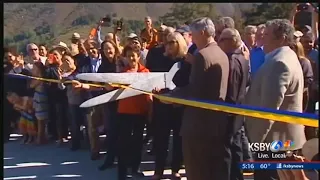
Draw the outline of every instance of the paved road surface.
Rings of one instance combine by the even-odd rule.
[[[70,180],[74,179],[85,180],[116,180],[116,169],[114,168],[102,172],[98,171],[97,167],[102,164],[103,159],[96,161],[91,161],[89,155],[89,151],[85,149],[75,152],[71,152],[67,144],[62,147],[58,147],[54,144],[48,144],[43,146],[27,145],[22,145],[17,141],[17,137],[12,134],[11,142],[4,144],[4,180],[17,180],[36,179],[42,180],[63,179]],[[154,162],[150,156],[144,155],[141,168],[146,176],[144,179],[150,179],[153,173]],[[171,174],[170,170],[166,170],[164,174]],[[180,173],[184,173],[183,169]],[[105,151],[100,153],[105,154]]]

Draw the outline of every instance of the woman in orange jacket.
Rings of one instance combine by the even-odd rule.
[[[149,116],[150,118],[151,108],[151,103],[152,97],[148,95],[140,95],[120,100],[118,106],[118,121],[119,125],[118,128],[119,138],[118,142],[119,148],[118,161],[118,179],[122,180],[126,179],[127,173],[127,168],[131,168],[132,175],[136,177],[144,177],[143,173],[139,171],[139,168],[141,160],[141,153],[143,145],[143,132],[146,121]],[[149,72],[149,70],[139,63],[140,59],[140,51],[133,48],[129,46],[126,46],[123,51],[123,56],[127,59],[128,63],[128,68],[123,71],[124,73],[141,72]]]

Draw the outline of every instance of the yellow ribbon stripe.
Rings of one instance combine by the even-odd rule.
[[[222,105],[218,105],[209,103],[202,102],[189,100],[178,98],[159,95],[147,92],[134,88],[122,85],[119,86],[122,88],[129,88],[138,91],[142,93],[151,95],[160,100],[177,104],[185,105],[195,107],[212,110],[219,111],[240,115],[253,117],[263,119],[276,121],[288,123],[299,124],[314,127],[319,127],[318,121],[308,118],[299,117],[287,115],[283,115],[266,112],[261,111],[257,111],[248,109],[232,107]]]
[[[312,118],[302,117],[272,113],[261,111],[247,109],[243,108],[231,107],[223,105],[220,105],[202,102],[183,99],[179,98],[171,97],[155,94],[124,85],[120,84],[110,84],[111,86],[120,88],[129,89],[135,90],[145,94],[151,95],[160,100],[172,103],[190,106],[195,107],[212,110],[235,114],[240,115],[253,117],[261,119],[271,120],[276,121],[288,123],[299,124],[314,127],[319,127],[318,121]],[[61,83],[63,82],[61,80],[57,80],[44,78],[35,77],[18,74],[16,75],[21,76],[42,81],[56,83]],[[96,84],[88,83],[84,83],[91,86],[96,87],[105,87],[105,85]],[[72,81],[65,81],[64,83],[72,83]]]
[[[57,83],[72,84],[73,82],[71,80],[65,81],[60,80],[52,79],[37,77],[30,76],[19,74],[11,74],[9,75],[16,76],[24,77],[26,78],[33,79],[46,82]],[[83,84],[87,84],[94,87],[105,87],[105,85],[98,84],[86,83],[81,83]]]

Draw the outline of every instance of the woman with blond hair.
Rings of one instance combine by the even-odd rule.
[[[171,169],[172,167],[172,175],[171,179],[181,179],[179,172],[182,162],[182,142],[180,134],[179,136],[180,131],[183,109],[183,107],[176,106],[171,104],[165,104],[161,102],[157,102],[157,106],[154,110],[154,125],[155,129],[154,140],[154,148],[156,157],[155,160],[156,167],[155,168],[155,173],[152,179],[157,180],[162,178],[167,156],[167,151],[169,142],[169,138],[171,130],[173,130],[173,143]],[[184,67],[189,66],[185,61],[188,49],[186,42],[181,34],[177,32],[172,32],[174,33],[170,33],[166,36],[164,58],[163,63],[167,63],[171,67],[175,62],[180,62],[182,66],[180,71],[178,71],[173,79],[174,84],[178,87],[182,87],[188,84],[189,75],[190,71],[190,67],[184,68]],[[171,90],[169,89],[155,89],[155,92],[159,93],[168,92]]]

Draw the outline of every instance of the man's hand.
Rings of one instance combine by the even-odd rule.
[[[105,89],[108,91],[110,91],[114,89],[114,87],[107,83],[105,86]]]
[[[242,53],[247,61],[248,60],[250,59],[250,53],[249,49],[245,46],[244,46],[240,49],[242,49]]]
[[[152,26],[151,25],[147,25],[146,28],[147,31],[148,29],[149,33],[152,28]]]
[[[11,104],[15,104],[18,103],[19,99],[19,96],[15,93],[11,93],[7,95],[7,99]]]
[[[58,77],[60,81],[62,79],[62,75],[64,71],[61,67],[58,68],[58,73],[59,77]]]
[[[159,94],[164,93],[168,91],[168,89],[160,89],[156,87],[156,89],[155,87],[152,91],[153,94]],[[165,104],[173,104],[173,103],[166,101],[161,100],[159,101]]]
[[[153,94],[159,94],[161,90],[162,89],[160,89],[156,87],[156,89],[155,87],[152,91]]]
[[[65,77],[64,77],[60,79],[60,83],[62,83],[62,84],[66,82],[67,81],[69,80]]]
[[[20,54],[17,58],[18,63],[19,61],[20,66],[23,66],[24,64],[24,59],[23,54]]]
[[[83,84],[82,86],[82,83],[76,80],[72,80],[71,83],[72,81],[72,87],[76,89],[81,88],[82,88]]]

